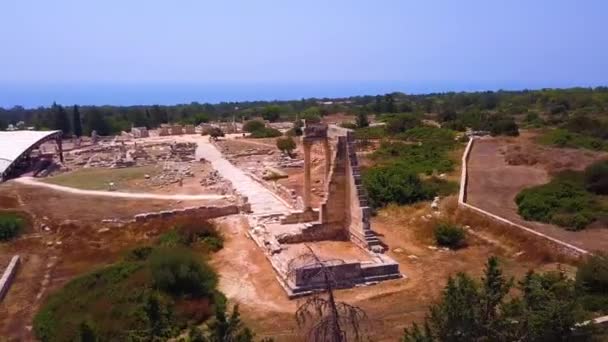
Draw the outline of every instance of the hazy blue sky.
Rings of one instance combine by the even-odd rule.
[[[10,86],[104,84],[120,85],[129,84],[183,85],[190,84],[305,84],[332,88],[331,84],[341,84],[350,90],[355,84],[370,84],[360,90],[373,92],[379,87],[399,87],[403,91],[446,90],[456,88],[508,88],[607,84],[608,77],[608,0],[416,0],[346,0],[342,1],[322,0],[216,0],[0,0],[0,92]],[[3,97],[0,93],[0,105],[19,99]]]

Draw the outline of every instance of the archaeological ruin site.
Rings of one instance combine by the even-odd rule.
[[[370,209],[365,191],[362,186],[359,164],[355,150],[352,132],[343,128],[321,124],[306,124],[302,138],[304,158],[304,175],[303,208],[297,211],[270,213],[251,216],[250,220],[252,227],[250,234],[259,246],[264,249],[282,285],[290,297],[306,294],[325,287],[324,280],[318,268],[323,267],[331,270],[338,288],[372,284],[383,280],[401,278],[398,264],[389,257],[383,254],[385,248],[370,226]],[[312,208],[311,203],[311,148],[314,143],[322,144],[324,153],[324,197],[319,208]],[[307,252],[308,247],[323,260],[322,266],[316,263],[310,264],[297,258]]]

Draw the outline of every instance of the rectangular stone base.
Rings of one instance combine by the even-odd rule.
[[[349,288],[376,284],[381,281],[405,277],[399,271],[399,264],[389,257],[383,254],[374,253],[349,241],[323,241],[289,244],[280,244],[272,234],[262,229],[247,230],[249,235],[264,252],[276,273],[277,279],[286,292],[289,298],[295,298],[324,290],[326,285],[320,267],[330,269],[333,280],[333,288]],[[301,256],[309,254],[311,249],[317,258],[322,261],[323,267],[311,259],[302,260]]]

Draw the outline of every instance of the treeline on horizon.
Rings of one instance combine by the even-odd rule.
[[[449,128],[460,129],[465,126],[475,128],[475,122],[523,116],[528,123],[560,124],[574,117],[582,117],[592,121],[586,125],[605,127],[605,116],[608,111],[608,87],[590,88],[546,89],[536,90],[434,93],[419,95],[409,95],[397,92],[373,96],[355,96],[344,98],[316,98],[282,101],[259,101],[225,102],[214,104],[193,102],[189,104],[168,105],[104,106],[76,106],[64,107],[54,103],[50,106],[28,109],[18,106],[7,109],[0,107],[0,130],[6,129],[8,125],[23,121],[26,126],[42,129],[60,129],[67,135],[89,135],[94,129],[101,135],[109,135],[131,130],[131,126],[153,128],[165,123],[199,124],[203,122],[216,121],[247,120],[258,116],[270,121],[289,120],[309,115],[322,116],[336,113],[357,114],[411,113],[422,115],[431,113],[437,115],[439,121],[447,123]]]

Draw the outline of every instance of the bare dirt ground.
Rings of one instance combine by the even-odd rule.
[[[517,194],[525,188],[546,183],[550,180],[552,173],[569,169],[581,170],[594,161],[605,157],[605,154],[581,150],[551,148],[537,145],[532,141],[533,135],[529,134],[516,138],[486,138],[478,140],[474,143],[470,156],[468,165],[469,179],[467,187],[467,202],[478,207],[563,241],[591,251],[598,250],[608,250],[608,227],[597,225],[592,225],[585,230],[573,232],[553,225],[523,220],[517,213],[517,206],[514,200]]]
[[[31,329],[32,318],[49,293],[59,288],[75,276],[115,261],[127,250],[139,244],[145,243],[172,225],[170,221],[140,225],[119,226],[110,222],[101,222],[105,219],[129,219],[139,213],[215,203],[224,203],[220,201],[179,201],[128,199],[82,196],[58,192],[48,189],[9,182],[0,185],[0,208],[4,210],[18,210],[29,216],[33,224],[18,239],[9,243],[0,244],[0,268],[4,268],[11,256],[18,254],[23,258],[15,280],[0,308],[0,339],[32,340]]]
[[[520,277],[530,269],[543,270],[556,269],[557,265],[541,261],[525,254],[515,257],[516,250],[507,249],[470,237],[468,247],[457,251],[445,251],[428,248],[433,245],[430,221],[420,218],[429,214],[428,205],[423,204],[413,207],[396,207],[386,209],[373,219],[373,227],[390,246],[389,255],[399,262],[401,271],[407,278],[383,282],[372,286],[337,291],[338,299],[362,307],[370,317],[367,326],[371,341],[394,341],[400,337],[404,328],[413,322],[423,320],[429,305],[440,295],[448,276],[464,271],[479,277],[488,257],[492,255],[500,256],[506,274]],[[244,319],[260,337],[272,337],[278,341],[299,341],[301,334],[294,319],[294,313],[300,300],[289,301],[275,277],[275,273],[261,251],[246,235],[245,219],[233,217],[223,221],[226,241],[224,249],[214,255],[212,263],[220,272],[220,288],[234,304],[238,304]]]
[[[256,175],[260,177],[266,165],[275,166],[280,162],[281,155],[276,146],[276,138],[260,139],[238,138],[240,139],[226,139],[220,140],[217,144],[225,155],[238,167]],[[311,204],[315,207],[319,206],[323,199],[324,183],[325,179],[324,170],[324,152],[321,144],[314,144],[311,150],[311,159],[313,166],[311,174],[312,180],[312,189]],[[295,191],[296,196],[303,196],[303,183],[304,171],[302,167],[289,167],[280,169],[289,176],[275,182]],[[303,152],[302,147],[298,139],[293,139],[296,140],[297,147],[293,154],[294,155],[293,162],[302,160]]]

